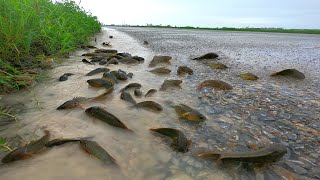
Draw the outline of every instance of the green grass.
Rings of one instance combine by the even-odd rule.
[[[176,26],[165,26],[154,25],[150,26],[130,26],[133,27],[146,27],[165,28],[169,28],[186,29],[205,30],[210,30],[229,31],[236,31],[255,32],[264,32],[283,33],[291,33],[310,34],[320,34],[320,29],[293,29],[275,28],[237,28],[227,27],[217,28],[201,27],[183,26],[180,27]]]
[[[72,1],[68,0],[54,3],[49,0],[0,0],[0,87],[13,87],[15,88],[23,86],[22,76],[29,75],[22,71],[23,69],[42,68],[48,66],[47,59],[53,57],[62,56],[72,51],[81,45],[87,43],[90,37],[101,30],[101,25],[97,18],[84,10]]]

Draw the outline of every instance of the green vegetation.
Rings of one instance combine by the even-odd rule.
[[[311,34],[320,34],[320,29],[292,29],[274,28],[248,28],[250,27],[244,28],[237,28],[227,27],[217,28],[199,27],[185,26],[177,27],[179,26],[174,26],[166,25],[168,26],[156,25],[149,25],[145,26],[130,26],[133,27],[147,27],[164,28],[168,28],[187,29],[208,30],[212,30],[229,31],[238,31],[257,32],[265,32],[284,33],[292,33]]]
[[[6,139],[2,137],[0,137],[0,151],[12,151],[12,149],[10,148],[8,143]]]
[[[69,52],[86,43],[92,35],[100,31],[101,26],[96,17],[85,11],[72,1],[68,0],[53,3],[49,0],[0,0],[0,94],[4,89],[17,88],[30,84],[31,81],[38,77],[28,70],[39,68],[44,68],[50,66],[50,63],[57,57],[61,57]]]

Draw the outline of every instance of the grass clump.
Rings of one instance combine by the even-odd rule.
[[[97,18],[84,10],[71,0],[66,0],[57,2],[53,2],[49,0],[0,0],[0,87],[20,87],[25,75],[30,75],[23,72],[23,70],[37,68],[42,68],[48,66],[49,58],[53,56],[62,56],[75,49],[88,41],[91,36],[100,31],[101,25]],[[18,82],[16,79],[18,75]]]

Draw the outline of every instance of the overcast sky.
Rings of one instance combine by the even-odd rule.
[[[320,29],[320,0],[112,0],[82,0],[80,5],[93,14],[98,17],[101,22],[105,24],[115,24],[146,25],[147,23],[167,25],[186,26],[213,27],[272,27]],[[81,0],[74,0],[78,3]]]

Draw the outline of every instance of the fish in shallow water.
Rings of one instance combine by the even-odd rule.
[[[142,108],[146,110],[149,110],[155,112],[161,112],[163,109],[161,105],[155,102],[151,101],[144,101],[142,102],[136,103],[134,107],[138,108]]]
[[[198,60],[209,59],[213,59],[218,57],[218,54],[211,52],[212,53],[208,53],[198,57],[191,59],[194,60]]]
[[[173,58],[170,56],[154,56],[149,65],[149,67],[155,67],[156,65],[165,63],[166,64],[170,64],[170,60]]]
[[[98,159],[100,159],[104,164],[109,165],[115,165],[117,166],[116,160],[104,149],[100,146],[97,142],[88,140],[81,140],[80,143],[81,148],[86,152],[91,155],[92,155]]]
[[[84,97],[76,97],[71,100],[69,100],[64,103],[57,108],[57,110],[72,109],[72,108],[81,107],[82,104],[83,106],[83,104],[88,102],[92,100],[98,100],[102,99],[107,95],[111,93],[112,93],[113,89],[113,87],[112,87],[108,89],[104,93],[95,97],[88,98]]]
[[[219,80],[204,80],[206,81],[202,81],[198,86],[198,90],[200,90],[205,87],[213,88],[216,91],[222,91],[231,90],[233,89],[231,85],[223,81]]]
[[[179,66],[177,72],[178,75],[188,74],[191,75],[193,74],[193,70],[190,68],[186,66]]]
[[[120,90],[120,92],[122,92],[132,88],[137,89],[139,89],[143,86],[141,84],[137,83],[131,83],[125,86],[125,87]]]
[[[132,131],[133,130],[128,129],[128,127],[117,118],[117,117],[103,109],[103,108],[97,106],[93,106],[85,110],[86,114],[88,114],[88,115],[101,120],[107,123],[112,126],[120,128],[125,129]]]
[[[291,77],[293,78],[302,80],[305,79],[305,75],[301,72],[295,69],[287,69],[277,72],[274,73],[270,75],[272,76],[286,76]]]
[[[98,68],[96,69],[95,69],[86,74],[86,76],[90,76],[100,73],[108,72],[110,70],[107,68]]]
[[[152,89],[148,90],[148,91],[145,95],[145,97],[150,97],[156,93],[158,91],[155,89]]]
[[[83,61],[84,63],[94,65],[94,63],[89,61],[86,59],[82,59],[82,63]]]
[[[95,87],[104,87],[108,89],[109,88],[113,87],[113,83],[105,79],[97,78],[95,79],[91,79],[87,80],[87,82],[90,86]]]
[[[84,138],[60,138],[49,141],[45,144],[46,147],[50,147],[62,145],[66,143],[74,142],[78,142],[78,141],[87,139],[90,137],[86,137]]]
[[[149,71],[150,72],[154,74],[170,74],[171,72],[171,70],[164,67],[158,67],[160,68],[156,68]]]
[[[160,91],[165,91],[171,88],[179,88],[180,90],[181,86],[182,80],[165,80],[161,86],[160,89]]]
[[[121,71],[117,70],[119,71],[111,71],[110,73],[114,76],[115,76],[117,80],[121,80],[124,81],[128,79],[127,74],[124,72],[120,70]]]
[[[133,105],[137,103],[136,102],[133,98],[129,92],[123,91],[120,96],[121,99],[128,102],[132,103]]]
[[[267,146],[266,147],[256,151],[242,152],[229,152],[231,153],[225,152],[212,152],[202,153],[198,155],[199,157],[207,159],[216,159],[224,163],[227,162],[238,162],[257,163],[261,163],[259,164],[267,163],[271,163],[279,161],[287,152],[287,147],[281,144],[271,144]]]
[[[171,138],[172,139],[172,143],[171,146],[175,151],[182,152],[187,152],[191,143],[191,141],[186,138],[184,134],[184,133],[179,130],[170,128],[158,128],[154,129],[150,129],[150,131],[153,131],[159,133],[163,135]]]
[[[106,72],[104,73],[102,78],[113,83],[114,84],[118,83],[119,82],[115,76],[109,72]]]
[[[225,65],[221,63],[212,63],[208,64],[209,67],[213,69],[225,69],[229,68]]]
[[[242,73],[244,74],[240,74],[239,77],[244,80],[256,80],[259,78],[257,76],[251,73]]]
[[[35,154],[42,152],[46,148],[45,145],[49,140],[50,136],[50,132],[47,130],[45,130],[45,135],[39,139],[28,144],[22,147],[19,147],[16,149],[7,154],[2,160],[1,162],[5,163],[9,163],[14,161],[26,159],[30,157]]]
[[[183,104],[179,104],[174,106],[175,110],[179,117],[180,117],[193,122],[201,122],[207,120],[207,118],[202,114],[196,110],[188,106]]]
[[[59,80],[60,81],[64,81],[68,80],[68,77],[74,75],[73,73],[66,73],[60,77]]]

